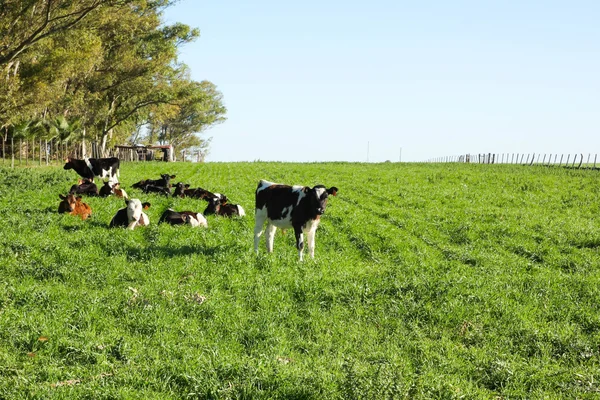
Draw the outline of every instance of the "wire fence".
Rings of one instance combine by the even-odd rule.
[[[587,153],[587,157],[584,153],[572,154],[524,153],[480,153],[476,154],[465,154],[454,156],[439,157],[426,160],[426,162],[433,163],[465,163],[488,164],[504,164],[531,165],[552,166],[585,169],[600,169],[597,165],[598,158],[596,154]]]

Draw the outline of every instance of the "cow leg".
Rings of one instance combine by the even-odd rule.
[[[301,228],[296,228],[295,226],[294,231],[295,231],[296,245],[297,248],[299,253],[299,257],[300,261],[303,261],[304,240],[304,236]]]
[[[267,224],[266,232],[265,237],[266,235],[266,242],[267,252],[272,253],[273,251],[274,238],[276,230],[276,226],[270,223]]]
[[[136,220],[132,221],[131,221],[128,226],[127,229],[132,230],[133,230],[138,223],[138,221]]]
[[[258,255],[258,251],[260,238],[263,232],[263,228],[267,215],[266,210],[256,209],[255,216],[254,240],[254,250]]]
[[[306,232],[307,236],[308,248],[309,254],[311,258],[314,258],[315,244],[315,239],[316,229],[311,229]]]

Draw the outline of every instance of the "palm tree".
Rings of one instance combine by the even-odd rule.
[[[19,165],[21,165],[22,153],[22,142],[24,138],[28,138],[30,126],[30,121],[21,121],[12,125],[11,129],[12,133],[11,136],[12,158],[12,162],[11,167],[14,167],[14,140],[15,138],[19,139]]]
[[[67,145],[70,139],[76,140],[78,136],[82,131],[82,127],[79,119],[75,119],[74,121],[70,122],[64,116],[60,115],[49,121],[49,135],[58,139],[58,143],[60,143],[63,150],[63,159],[66,154],[67,150]]]

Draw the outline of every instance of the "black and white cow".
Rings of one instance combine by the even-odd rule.
[[[138,199],[132,199],[130,200],[125,200],[126,207],[119,210],[117,212],[111,221],[108,227],[128,227],[126,228],[132,230],[137,226],[148,226],[150,222],[148,216],[142,211],[150,207],[150,203],[143,203]]]
[[[188,224],[194,227],[207,227],[207,221],[205,217],[200,213],[189,211],[182,211],[178,212],[171,209],[167,209],[162,215],[159,220],[159,224],[163,223],[167,223],[173,225],[181,225]]]
[[[336,195],[338,190],[335,186],[328,189],[322,185],[318,185],[311,188],[307,186],[289,186],[261,180],[258,185],[255,195],[256,207],[254,237],[254,249],[258,253],[259,240],[263,232],[263,225],[267,220],[266,237],[267,252],[272,252],[275,232],[277,228],[285,229],[294,228],[296,243],[300,260],[303,259],[304,240],[303,233],[307,234],[308,247],[310,256],[314,259],[315,235],[321,216],[325,211],[328,195]]]
[[[94,177],[108,178],[111,183],[115,183],[118,182],[120,162],[118,158],[112,157],[110,158],[87,158],[81,159],[67,158],[64,167],[65,170],[74,169],[81,177],[86,178],[93,182]]]
[[[204,215],[214,215],[230,217],[235,216],[245,216],[245,212],[241,205],[228,203],[228,200],[226,196],[216,193],[211,197],[206,199],[208,203],[207,207],[204,211]]]
[[[97,185],[90,180],[86,178],[80,178],[77,185],[72,185],[69,192],[71,194],[86,194],[92,196],[98,196],[99,194],[98,190]]]

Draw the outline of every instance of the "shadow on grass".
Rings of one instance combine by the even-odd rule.
[[[155,246],[143,248],[131,247],[123,249],[129,259],[144,260],[152,258],[175,257],[194,255],[203,255],[209,257],[213,257],[220,254],[229,254],[233,253],[237,250],[235,245],[231,244],[220,244],[220,245],[204,247],[200,245],[186,245],[178,247],[160,246]]]

